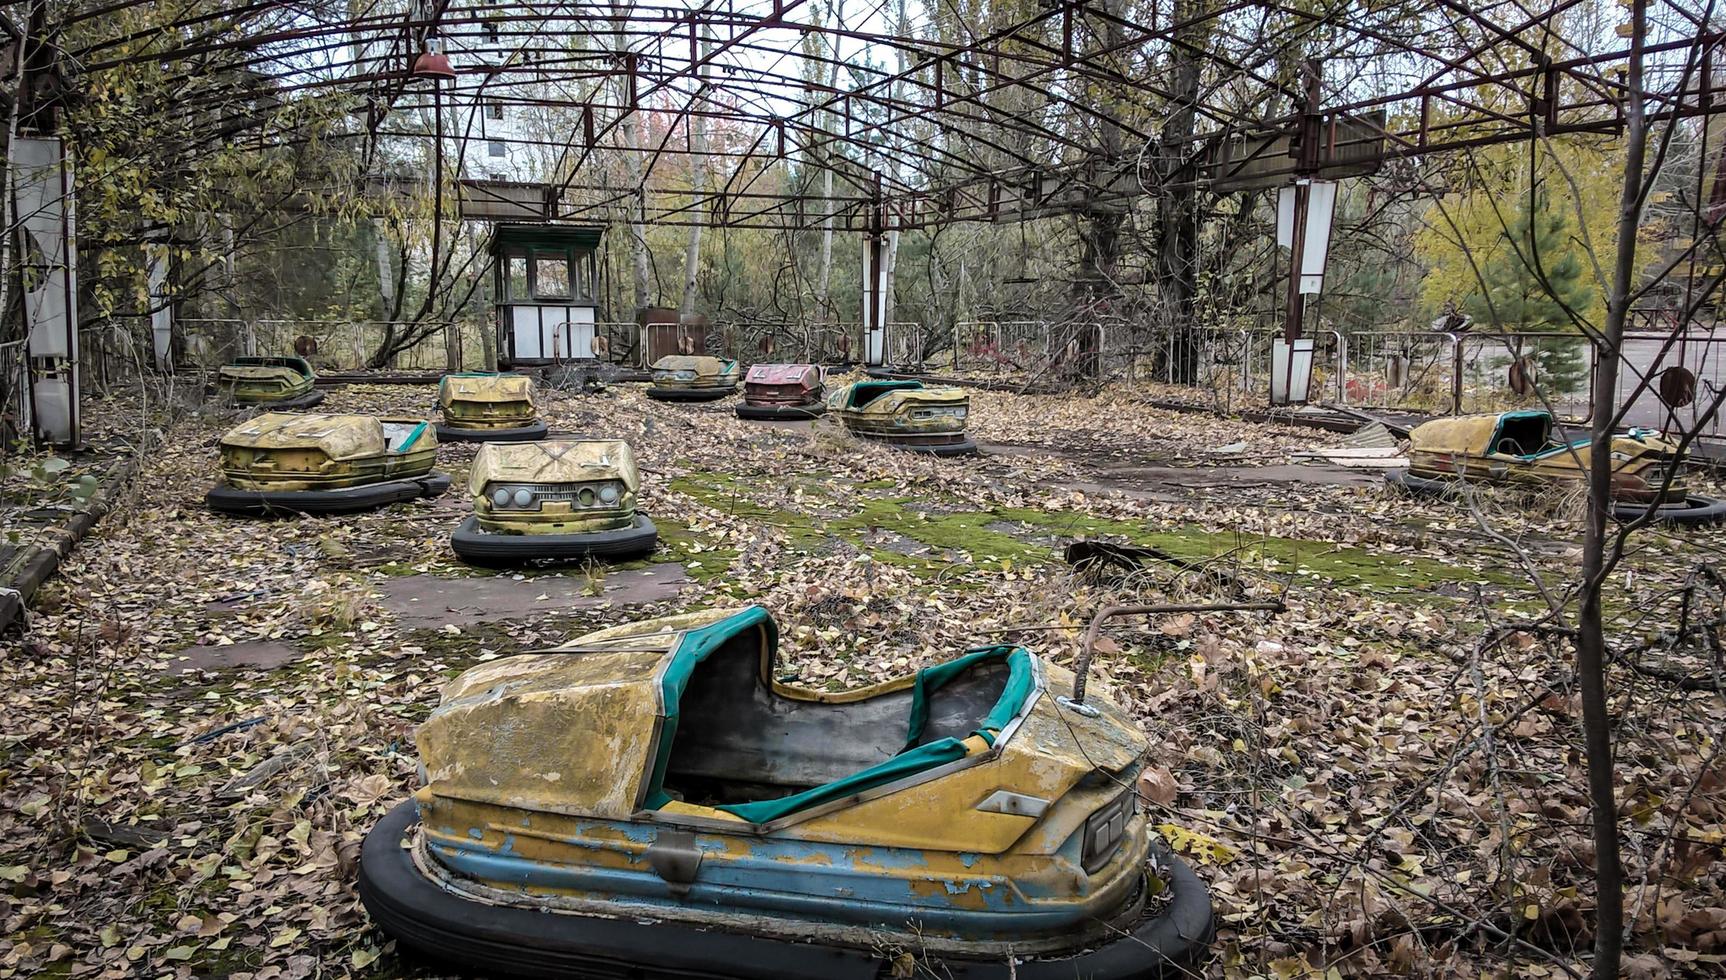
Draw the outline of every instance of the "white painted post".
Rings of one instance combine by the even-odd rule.
[[[71,162],[65,158],[62,140],[51,136],[16,136],[13,142],[12,194],[15,201],[22,244],[23,298],[33,427],[36,440],[55,445],[75,445],[79,438],[78,414],[79,388],[75,230]]]

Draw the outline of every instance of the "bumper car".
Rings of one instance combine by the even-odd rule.
[[[396,502],[438,495],[450,486],[450,477],[432,472],[438,444],[429,421],[352,415],[288,414],[265,413],[227,432],[220,440],[222,483],[208,492],[205,503],[214,510],[233,514],[340,513],[370,509]]]
[[[628,445],[620,440],[562,439],[527,443],[487,443],[480,448],[471,467],[468,487],[475,512],[451,534],[452,549],[464,560],[481,566],[538,560],[572,560],[592,557],[629,558],[651,553],[657,541],[657,529],[649,518],[635,511],[640,476]]]
[[[523,375],[480,373],[444,375],[439,384],[439,403],[443,420],[436,426],[438,439],[449,442],[504,442],[531,441],[544,438],[547,433],[547,425],[536,417],[531,378]]]
[[[852,435],[884,442],[902,449],[942,456],[968,455],[977,452],[977,445],[964,432],[970,398],[962,390],[950,387],[928,387],[916,380],[862,380],[848,385],[829,396],[827,406]]]
[[[324,392],[314,389],[316,373],[307,361],[298,356],[242,356],[218,368],[217,381],[219,393],[240,405],[281,409],[300,409],[314,407],[324,400]]]
[[[746,978],[881,978],[917,962],[920,976],[1033,980],[1175,976],[1211,938],[1212,914],[1205,885],[1153,836],[1131,790],[1148,742],[1119,707],[1056,697],[1052,687],[1073,684],[1073,674],[1014,646],[989,646],[887,683],[841,694],[800,689],[775,680],[776,625],[764,608],[698,612],[614,627],[551,650],[485,663],[454,679],[417,735],[423,786],[376,825],[362,844],[358,891],[373,920],[407,947],[447,963],[512,975]]]
[[[1585,484],[1592,448],[1589,439],[1566,442],[1555,438],[1553,416],[1544,410],[1529,410],[1438,419],[1418,425],[1410,433],[1409,468],[1387,473],[1385,479],[1412,492],[1441,495],[1455,492],[1460,484],[1471,482],[1515,485],[1537,490],[1544,487],[1579,487]],[[1678,463],[1676,445],[1653,431],[1634,428],[1612,438],[1612,506],[1614,517],[1624,521],[1641,519],[1652,507],[1655,521],[1682,524],[1704,524],[1726,520],[1726,502],[1691,493],[1681,479],[1674,477],[1663,495],[1660,490]]]
[[[659,359],[651,367],[652,385],[645,391],[649,398],[664,401],[702,402],[718,400],[735,392],[738,384],[738,366],[736,360],[727,360],[709,356],[669,355]]]
[[[812,419],[825,412],[823,379],[821,369],[813,364],[757,364],[750,367],[744,378],[743,403],[736,406],[735,413],[740,419],[778,421]]]

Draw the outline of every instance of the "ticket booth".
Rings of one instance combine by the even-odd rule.
[[[494,271],[498,363],[501,368],[542,366],[573,360],[595,359],[594,343],[598,287],[596,255],[603,229],[597,227],[507,223],[496,225],[491,242]]]

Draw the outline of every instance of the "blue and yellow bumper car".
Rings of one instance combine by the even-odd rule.
[[[425,784],[370,832],[362,849],[360,895],[375,920],[406,947],[489,975],[866,979],[911,975],[962,978],[1113,978],[1173,975],[1205,948],[1212,931],[1207,889],[1151,833],[1132,788],[1147,751],[1146,739],[1120,709],[1099,699],[1077,704],[1055,694],[1073,675],[1015,646],[988,646],[891,682],[838,694],[791,688],[775,680],[776,627],[765,609],[755,607],[658,619],[595,632],[554,650],[491,661],[456,678],[417,735]]]

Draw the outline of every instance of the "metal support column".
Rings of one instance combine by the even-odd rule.
[[[24,60],[17,133],[12,145],[12,165],[8,180],[15,218],[15,242],[27,342],[26,346],[29,426],[35,441],[45,444],[75,446],[79,441],[79,403],[80,391],[74,205],[72,169],[57,131],[59,95],[63,90],[52,47],[46,43],[45,3],[35,6],[22,47]]]
[[[867,367],[880,367],[886,365],[888,349],[888,326],[886,320],[887,290],[891,287],[887,280],[886,237],[883,227],[883,211],[878,197],[872,207],[862,253],[862,359]]]

